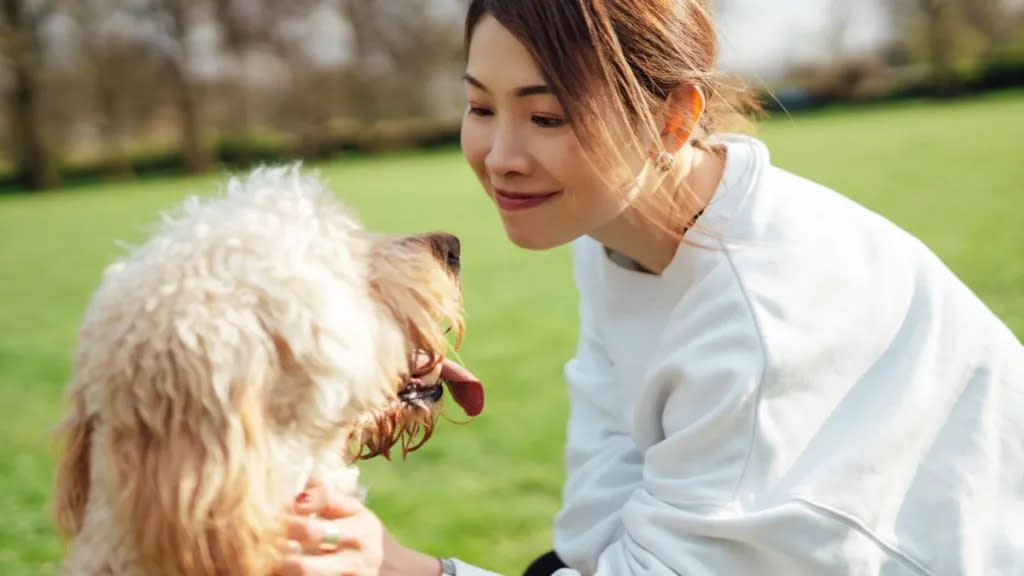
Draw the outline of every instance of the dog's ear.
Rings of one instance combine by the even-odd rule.
[[[86,414],[84,399],[79,391],[73,391],[71,398],[71,412],[61,424],[58,430],[58,438],[63,444],[63,451],[58,458],[54,494],[54,520],[61,538],[69,539],[78,533],[81,529],[89,493],[89,484],[92,431],[94,427],[94,419]]]
[[[144,355],[135,355],[133,381],[124,381],[107,406],[110,419],[105,448],[116,480],[118,511],[131,530],[146,573],[198,576],[238,576],[269,573],[275,556],[281,518],[269,456],[262,395],[268,363],[265,358],[249,358],[249,373],[242,377],[219,371],[220,365],[238,364],[206,347],[201,341],[186,347],[177,341],[168,346],[150,347]],[[264,353],[260,346],[236,341],[237,347],[258,356]]]

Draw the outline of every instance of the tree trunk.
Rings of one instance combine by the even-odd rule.
[[[215,0],[214,5],[216,17],[224,36],[225,50],[233,56],[235,73],[233,77],[233,82],[228,91],[233,107],[233,114],[229,117],[228,131],[236,136],[243,138],[247,137],[251,128],[251,106],[247,74],[248,70],[247,61],[249,48],[255,45],[263,32],[251,22],[246,21],[236,12],[236,5],[230,0]]]
[[[132,97],[125,94],[122,83],[126,68],[123,56],[134,48],[119,43],[115,44],[103,37],[98,23],[109,16],[103,10],[109,7],[96,1],[78,0],[69,6],[71,15],[77,22],[84,36],[81,47],[88,63],[87,67],[92,80],[98,115],[98,123],[103,143],[105,160],[109,176],[116,179],[129,179],[133,174],[132,164],[125,142],[127,132],[123,109],[124,99]]]
[[[13,85],[8,98],[8,108],[14,123],[14,143],[16,168],[20,185],[30,189],[45,189],[59,187],[60,179],[57,162],[47,140],[42,115],[41,49],[37,22],[23,11],[23,4],[18,0],[3,0],[3,16],[7,22],[9,36],[6,40],[10,50],[8,55],[12,62],[11,79]]]
[[[968,24],[982,36],[985,42],[985,46],[982,56],[984,65],[998,60],[1012,35],[1012,27],[1010,9],[1004,0],[966,0],[962,5],[963,15]]]
[[[115,79],[111,78],[107,70],[96,70],[102,130],[105,143],[105,151],[109,164],[110,176],[116,179],[127,179],[133,176],[133,168],[130,155],[125,142],[127,132],[120,105],[121,101],[121,95]]]
[[[20,61],[16,63],[14,73],[14,87],[11,98],[11,108],[16,127],[16,144],[19,179],[24,187],[38,190],[59,187],[60,179],[56,160],[48,144],[42,119],[41,102],[42,91],[37,70],[31,70],[32,65],[24,61],[31,59],[22,54]]]
[[[181,141],[184,171],[191,173],[202,172],[208,168],[209,162],[203,143],[201,124],[202,120],[200,87],[193,82],[188,73],[188,65],[190,61],[190,52],[188,48],[188,39],[190,26],[187,6],[188,0],[168,0],[167,5],[173,26],[175,39],[179,48],[179,53],[170,63],[170,74],[175,93],[174,97],[180,113]]]
[[[209,163],[202,142],[200,99],[197,87],[193,85],[187,77],[187,73],[178,66],[172,66],[172,80],[180,116],[181,140],[184,168],[186,172],[193,173],[201,172],[207,168]]]
[[[951,3],[946,0],[920,0],[922,10],[926,18],[930,71],[932,88],[938,96],[951,96],[955,89],[955,83],[952,58],[954,51],[955,34],[952,9]]]
[[[357,116],[367,122],[371,123],[381,118],[381,103],[375,88],[374,74],[370,61],[373,51],[373,41],[375,34],[379,37],[379,32],[376,28],[376,15],[374,11],[378,9],[373,0],[350,0],[343,5],[344,15],[350,26],[355,54],[354,78],[349,81],[347,101],[351,103]]]

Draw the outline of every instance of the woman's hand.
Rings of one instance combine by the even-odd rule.
[[[286,519],[287,537],[298,545],[299,549],[283,558],[275,572],[277,576],[441,576],[441,569],[439,560],[404,547],[391,537],[378,518],[357,499],[328,493],[322,487],[314,486],[300,496],[295,507],[295,513]]]
[[[379,576],[442,576],[442,572],[440,560],[436,558],[405,547],[396,540],[384,528],[383,537],[383,543],[384,557]]]
[[[383,559],[383,527],[378,518],[356,498],[329,494],[320,487],[312,487],[298,498],[293,514],[286,517],[286,536],[290,541],[290,553],[282,559],[275,572],[276,576],[375,576],[379,574]]]

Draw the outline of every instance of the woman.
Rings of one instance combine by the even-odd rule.
[[[751,137],[722,135],[723,121],[742,117],[744,103],[714,75],[715,45],[711,20],[700,0],[472,0],[467,21],[467,108],[461,141],[466,158],[495,204],[511,241],[537,251],[572,242],[581,321],[578,351],[565,368],[571,397],[563,506],[555,519],[554,550],[533,564],[527,574],[570,574],[627,575],[780,574],[1023,574],[1024,563],[1024,349],[1011,332],[925,247],[892,224],[830,190],[772,166],[766,146]],[[344,548],[339,559],[359,557],[370,565],[384,560],[380,574],[442,574],[442,562],[394,543],[370,512],[354,504],[349,507],[371,536]],[[457,562],[457,575],[490,573]]]

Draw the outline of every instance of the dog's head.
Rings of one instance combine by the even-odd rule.
[[[114,510],[144,565],[166,574],[266,574],[284,508],[292,501],[310,457],[349,450],[347,460],[386,452],[398,442],[408,452],[430,435],[442,390],[423,387],[416,377],[439,362],[455,398],[472,416],[483,407],[480,382],[446,358],[451,337],[457,347],[463,331],[457,238],[440,234],[397,237],[371,234],[316,178],[290,167],[256,170],[244,179],[232,179],[224,195],[205,201],[191,199],[141,246],[108,270],[87,311],[74,357],[71,393],[73,411],[63,424],[67,448],[60,462],[56,497],[58,521],[69,537],[89,524],[88,507],[99,506]]]
[[[404,333],[408,355],[406,369],[399,379],[398,392],[385,408],[364,414],[353,436],[361,458],[367,458],[382,454],[389,457],[392,446],[400,443],[404,454],[420,447],[431,435],[445,386],[467,415],[476,416],[483,409],[483,390],[478,380],[461,366],[446,358],[447,341],[441,327],[453,333],[456,347],[462,342],[463,326],[458,280],[460,269],[460,241],[448,233],[405,237],[379,236],[373,239],[370,254],[372,265],[371,285],[376,301],[388,308]],[[439,380],[425,377],[439,371]]]

